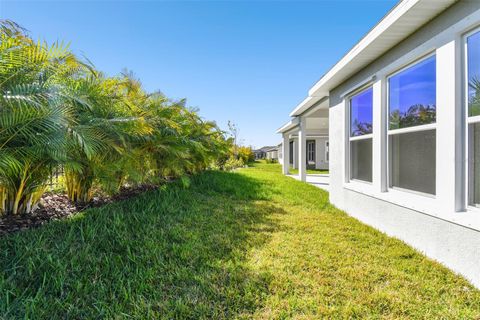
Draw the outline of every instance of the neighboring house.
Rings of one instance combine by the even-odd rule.
[[[297,159],[300,178],[305,181],[307,142],[312,136],[329,133],[330,202],[356,218],[406,242],[464,276],[480,288],[480,1],[428,0],[403,0],[393,9],[310,89],[307,97],[290,114],[293,119],[277,131],[283,135],[283,172],[288,174],[290,158]]]
[[[306,169],[318,169],[329,170],[329,144],[328,133],[324,134],[317,134],[307,135],[305,143],[305,158]],[[289,136],[289,155],[288,159],[290,168],[298,169],[299,167],[298,137],[295,133]],[[279,163],[283,164],[283,143],[278,146],[278,157]]]
[[[273,160],[279,161],[278,160],[278,153],[280,146],[274,146],[276,147],[272,147],[266,150],[266,159]]]
[[[265,159],[267,155],[267,151],[272,148],[275,148],[272,146],[265,146],[259,149],[253,150],[253,152],[255,156],[255,160]]]

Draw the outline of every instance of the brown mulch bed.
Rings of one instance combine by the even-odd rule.
[[[83,210],[94,207],[99,207],[109,203],[128,199],[146,191],[158,188],[156,185],[143,185],[135,187],[122,187],[119,193],[113,196],[101,195],[95,196],[89,204],[77,206],[69,200],[66,194],[46,193],[42,196],[37,209],[28,215],[10,215],[0,216],[0,236],[7,234],[40,226],[52,220],[59,220],[67,218],[74,215]]]

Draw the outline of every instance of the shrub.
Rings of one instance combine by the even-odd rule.
[[[165,180],[199,172],[224,159],[229,150],[229,144],[223,132],[213,122],[202,119],[197,110],[186,107],[186,100],[173,101],[160,93],[148,93],[143,90],[141,82],[128,72],[123,72],[120,76],[109,78],[104,76],[88,63],[81,61],[64,46],[57,43],[51,46],[32,40],[21,27],[10,21],[0,21],[0,143],[0,213],[15,214],[30,213],[47,187],[53,168],[62,165],[65,171],[64,180],[68,197],[75,202],[89,202],[95,188],[107,193],[115,193],[125,184],[158,183]]]
[[[238,158],[243,160],[244,163],[254,162],[255,160],[255,155],[250,147],[240,146],[242,147],[238,147],[238,151],[237,149],[238,154],[237,156]]]
[[[235,169],[238,168],[246,166],[242,159],[238,159],[234,157],[230,157],[226,162],[224,166],[224,170],[230,171]]]

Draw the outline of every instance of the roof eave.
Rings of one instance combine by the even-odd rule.
[[[315,103],[324,97],[329,95],[329,92],[344,81],[350,76],[364,67],[389,50],[446,9],[458,0],[404,0],[400,2],[376,25],[340,60],[308,91],[308,97],[301,102],[290,114],[290,116],[296,116],[300,115]],[[398,32],[398,26],[405,26],[402,32]]]
[[[285,124],[276,131],[276,133],[284,133],[294,128],[299,125],[299,120],[298,118],[294,118]]]
[[[303,100],[289,115],[289,116],[294,117],[300,116],[301,115],[308,110],[317,103],[323,99],[328,97],[328,92],[324,92],[316,96],[310,96]]]

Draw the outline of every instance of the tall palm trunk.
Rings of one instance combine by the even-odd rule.
[[[41,170],[44,168],[34,167],[26,164],[21,170],[9,178],[10,184],[0,186],[0,214],[11,214],[15,215],[20,214],[30,214],[35,208],[46,188],[44,183],[45,179],[45,173],[36,171],[37,170]]]
[[[23,192],[24,192],[29,166],[26,166],[23,170],[22,175],[20,179],[13,203],[13,207],[12,207],[11,211],[14,215],[18,213],[20,202],[24,196]]]
[[[68,198],[72,201],[78,204],[85,204],[89,202],[92,198],[92,188],[93,184],[94,176],[90,169],[86,168],[80,173],[75,171],[69,170],[65,170],[65,180]]]

